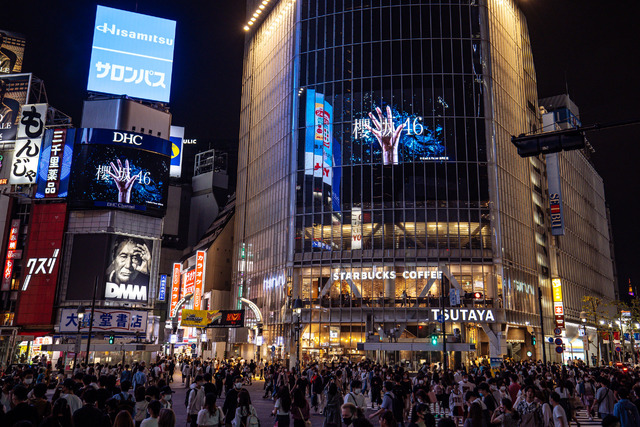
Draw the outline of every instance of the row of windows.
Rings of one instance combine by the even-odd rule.
[[[353,43],[384,40],[434,37],[451,38],[478,38],[480,34],[480,24],[478,7],[466,5],[461,6],[453,5],[440,6],[431,4],[422,6],[380,7],[380,2],[376,1],[368,7],[358,10],[332,13],[305,7],[308,3],[304,1],[302,11],[303,32],[308,35],[302,48],[310,50]]]

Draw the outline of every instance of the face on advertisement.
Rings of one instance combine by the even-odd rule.
[[[112,263],[110,267],[109,281],[119,284],[131,284],[141,279],[140,275],[144,276],[148,276],[151,257],[149,248],[146,243],[138,239],[127,239],[118,243],[115,249]]]

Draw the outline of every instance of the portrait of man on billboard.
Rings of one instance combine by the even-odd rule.
[[[149,282],[151,263],[151,252],[152,246],[151,241],[132,237],[122,237],[118,236],[112,243],[110,263],[106,270],[106,282],[121,285],[148,286]]]

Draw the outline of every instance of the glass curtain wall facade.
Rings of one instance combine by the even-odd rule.
[[[279,2],[249,32],[246,45],[240,147],[235,285],[238,297],[249,298],[260,307],[264,321],[263,357],[296,356],[299,343],[301,360],[374,356],[367,344],[399,341],[393,359],[440,360],[436,352],[407,353],[408,343],[425,342],[439,328],[430,311],[441,304],[517,313],[515,327],[535,322],[537,280],[542,273],[536,255],[532,173],[536,165],[517,157],[509,138],[537,126],[535,80],[526,26],[522,14],[512,1],[367,1],[299,0],[295,3]],[[464,358],[507,353],[503,342],[507,333],[504,314],[499,325],[447,322],[447,333],[459,341],[476,345]],[[298,344],[292,327],[292,301],[299,297],[304,303]],[[502,237],[506,234],[519,236],[510,240]],[[248,2],[249,10],[261,3]],[[270,151],[275,158],[264,161]]]

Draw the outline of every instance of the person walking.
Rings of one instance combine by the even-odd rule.
[[[286,386],[282,386],[278,391],[276,395],[276,399],[272,415],[275,415],[278,427],[289,427],[290,421],[291,398],[289,390]]]

